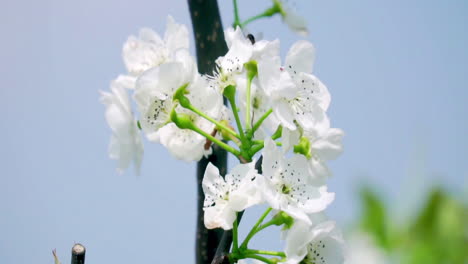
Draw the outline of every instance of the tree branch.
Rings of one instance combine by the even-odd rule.
[[[224,41],[223,29],[217,2],[216,0],[188,0],[189,8],[195,40],[196,48],[198,69],[200,73],[205,73],[212,74],[215,64],[216,58],[227,53],[227,47]],[[219,168],[221,175],[225,175],[227,168],[227,152],[214,145],[213,153],[208,159],[204,158],[197,164],[197,215],[196,252],[196,264],[209,264],[214,256],[222,235],[222,230],[207,230],[204,225],[203,213],[203,208],[204,196],[202,188],[202,180],[207,164],[210,162]]]
[[[84,246],[78,243],[76,243],[72,248],[71,264],[84,264],[85,262],[85,256],[86,250]]]

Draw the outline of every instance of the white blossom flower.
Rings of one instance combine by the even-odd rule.
[[[286,128],[283,129],[282,137],[283,147],[283,152],[287,152],[300,142],[301,138],[309,143],[309,152],[304,154],[309,161],[309,166],[311,173],[325,180],[326,177],[331,176],[331,172],[328,168],[326,164],[327,161],[337,158],[341,153],[343,149],[342,140],[344,133],[341,129],[329,127],[329,122],[326,122],[323,126],[310,130],[296,130],[292,131]]]
[[[173,54],[179,49],[189,49],[189,36],[187,27],[184,25],[175,23],[174,19],[170,16],[168,16],[166,30],[163,40],[159,35],[149,28],[144,28],[140,30],[139,37],[130,36],[124,45],[123,50],[123,58],[128,71],[131,75],[138,75],[147,70],[172,60]]]
[[[118,172],[122,173],[133,161],[135,171],[137,175],[139,174],[143,152],[143,146],[139,132],[137,127],[137,123],[133,115],[128,95],[125,87],[128,87],[128,78],[120,76],[117,79],[111,82],[111,92],[101,92],[101,101],[106,107],[105,116],[108,124],[112,131],[109,147],[109,152],[110,158],[118,160]]]
[[[235,28],[237,29],[229,28],[225,31],[225,40],[229,50],[228,51],[225,56],[220,56],[216,61],[217,67],[213,77],[211,79],[216,87],[217,87],[222,91],[227,85],[237,85],[236,79],[240,76],[245,77],[244,68],[244,64],[252,60],[258,61],[265,57],[278,56],[279,52],[279,40],[271,41],[261,40],[261,41],[253,43],[244,35],[240,27]]]
[[[253,49],[252,43],[244,35],[239,26],[234,30],[233,28],[229,28],[224,32],[225,40],[229,50],[225,55],[217,58],[216,63],[216,69],[211,79],[215,86],[221,91],[226,87],[230,85],[236,85],[235,77],[243,71],[244,64],[249,61],[252,55]]]
[[[218,168],[209,163],[206,169],[202,184],[203,190],[205,195],[204,208],[204,221],[206,228],[210,229],[217,228],[222,228],[226,230],[232,229],[233,223],[236,217],[236,212],[239,212],[261,201],[261,197],[257,192],[255,180],[258,176],[254,166],[254,162],[246,164],[240,164],[233,168],[230,173],[226,175],[224,179],[220,176]]]
[[[306,214],[323,211],[334,199],[334,193],[328,193],[326,185],[316,185],[312,184],[314,175],[311,175],[307,167],[307,161],[305,157],[301,155],[294,155],[291,159],[286,159],[281,151],[275,145],[271,139],[267,138],[265,141],[265,147],[263,151],[263,162],[262,166],[263,172],[263,177],[258,177],[262,187],[261,187],[265,201],[274,209],[283,211],[294,217],[310,224],[310,220]]]
[[[286,243],[285,252],[287,259],[286,264],[342,264],[344,260],[343,252],[344,242],[340,231],[336,227],[334,222],[325,220],[317,222],[314,218],[311,225],[301,221],[296,221],[286,235]]]
[[[287,1],[281,0],[273,0],[276,5],[280,8],[280,14],[282,17],[284,23],[286,23],[291,30],[302,36],[307,36],[308,34],[307,24],[305,19],[296,13],[296,11],[291,7],[285,3]]]
[[[141,123],[143,130],[150,141],[158,142],[159,138],[158,130],[170,122],[170,113],[173,107],[173,95],[178,88],[188,83],[193,83],[197,76],[197,69],[194,59],[187,51],[182,49],[176,52],[174,61],[162,64],[146,71],[137,79],[134,97],[141,115]]]
[[[311,43],[304,41],[298,41],[292,46],[287,55],[284,68],[280,66],[280,60],[277,56],[266,59],[259,63],[259,79],[261,84],[267,95],[272,97],[274,113],[280,121],[283,126],[292,130],[296,130],[296,123],[306,129],[311,129],[315,126],[327,121],[326,112],[330,102],[330,96],[326,87],[318,78],[313,75],[308,73],[312,71],[312,66],[314,58],[314,49]]]
[[[188,162],[193,161],[198,161],[204,156],[211,154],[211,148],[205,148],[207,139],[194,131],[187,129],[180,129],[173,122],[161,128],[158,132],[160,143],[164,145],[174,157]],[[210,117],[217,120],[221,118],[223,105],[222,96],[215,90],[209,87],[205,78],[198,77],[188,88],[189,94],[187,96],[193,106],[194,106]],[[211,134],[215,128],[215,125],[202,117],[178,105],[175,112],[184,113],[190,116],[192,122],[198,127],[209,134]]]

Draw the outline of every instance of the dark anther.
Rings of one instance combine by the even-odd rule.
[[[255,45],[255,39],[253,35],[252,34],[248,34],[247,37],[251,42],[253,46],[254,43]]]

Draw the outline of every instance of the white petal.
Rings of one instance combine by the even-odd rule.
[[[282,131],[282,144],[283,152],[285,153],[289,151],[296,145],[299,143],[300,135],[300,134],[299,130],[291,130],[285,127],[284,127]]]
[[[216,186],[220,184],[223,181],[219,173],[219,169],[210,162],[207,166],[204,175],[202,182],[202,186],[205,196],[216,196],[217,194],[217,190],[218,190]]]
[[[306,21],[304,18],[296,14],[293,10],[286,6],[283,6],[284,12],[285,10],[285,14],[283,17],[284,22],[288,25],[289,28],[298,34],[304,37],[308,35],[308,31]]]
[[[267,57],[259,61],[257,66],[258,70],[258,77],[260,85],[264,92],[268,95],[272,95],[275,89],[279,82],[280,78],[281,66],[281,62],[279,56],[273,57]]]
[[[159,139],[162,145],[164,145],[172,155],[176,158],[187,162],[196,161],[200,160],[204,154],[204,146],[206,142],[206,139],[200,135],[190,130],[184,129],[179,129],[174,123],[170,123],[159,130]]]
[[[343,149],[342,142],[342,137],[344,136],[344,132],[341,129],[331,128],[324,134],[314,142],[313,141],[312,147],[314,151],[321,159],[326,160],[331,160],[336,158],[341,153]]]
[[[285,68],[289,70],[290,69],[300,72],[311,73],[313,69],[313,65],[315,57],[315,49],[313,45],[309,42],[304,40],[300,40],[293,44],[293,45],[288,52],[286,57],[285,64]]]
[[[279,101],[273,103],[273,111],[275,115],[283,126],[291,130],[295,130],[296,129],[296,125],[294,123],[295,117],[293,112],[288,103],[283,100],[279,100]]]
[[[189,47],[189,35],[188,30],[186,26],[182,24],[177,24],[171,16],[168,16],[166,30],[164,38],[167,46],[170,51],[174,52],[179,49],[188,49]]]

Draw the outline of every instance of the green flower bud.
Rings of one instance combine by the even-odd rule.
[[[185,95],[189,93],[186,88],[188,87],[189,83],[187,83],[178,88],[174,94],[173,99],[174,101],[178,101],[182,107],[187,108],[189,108],[191,104],[189,100]]]
[[[305,137],[301,137],[299,143],[299,144],[294,146],[294,152],[300,154],[301,154],[310,159],[311,155],[311,146],[309,139]]]
[[[227,98],[229,99],[227,100],[234,100],[235,98],[236,91],[236,87],[232,85],[228,85],[230,86],[225,87],[223,93],[223,95]]]
[[[291,228],[294,223],[294,218],[290,216],[286,213],[282,211],[281,211],[273,217],[273,221],[275,222],[275,225],[279,226],[284,225],[283,230],[286,230]]]
[[[173,109],[170,116],[171,116],[171,120],[181,129],[192,129],[194,126],[190,116],[186,114],[180,113],[178,113]]]
[[[247,76],[249,80],[251,80],[258,74],[257,63],[257,62],[253,60],[244,64],[244,66],[247,72]]]

